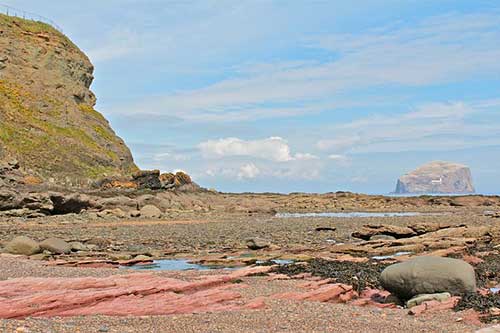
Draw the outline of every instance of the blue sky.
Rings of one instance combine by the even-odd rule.
[[[318,1],[253,0],[231,1],[89,0],[84,3],[71,1],[0,0],[4,4],[34,12],[52,19],[88,54],[96,68],[93,89],[98,98],[97,109],[109,119],[113,127],[132,149],[137,163],[141,168],[158,168],[163,171],[186,170],[200,185],[226,191],[322,192],[344,190],[372,193],[387,193],[393,190],[399,176],[430,160],[448,160],[470,165],[477,191],[484,193],[500,193],[500,4],[496,1],[425,1]]]

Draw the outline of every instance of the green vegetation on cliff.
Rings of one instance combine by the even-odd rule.
[[[23,167],[44,178],[66,183],[82,183],[106,176],[130,174],[137,169],[126,145],[113,131],[104,117],[94,109],[95,97],[89,89],[92,79],[93,66],[85,55],[65,36],[47,24],[0,15],[0,27],[3,32],[0,36],[0,158],[17,158]]]

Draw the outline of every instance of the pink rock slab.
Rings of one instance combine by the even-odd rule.
[[[232,280],[258,273],[266,273],[271,267],[250,267],[222,275],[203,276],[195,281],[189,282],[148,273],[144,274],[138,273],[123,275],[118,275],[102,278],[22,278],[0,281],[0,318],[50,317],[57,316],[99,315],[121,316],[130,315],[135,316],[177,314],[260,308],[264,306],[264,302],[260,298],[246,304],[240,300],[241,295],[233,290],[244,285],[231,283]]]

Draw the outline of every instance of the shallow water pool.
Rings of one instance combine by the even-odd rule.
[[[186,259],[164,259],[160,260],[155,260],[151,263],[131,266],[123,266],[122,269],[144,270],[167,271],[175,271],[198,270],[211,270],[216,269],[235,270],[243,267],[242,266],[234,267],[235,266],[212,265],[205,265],[190,263],[190,260]],[[273,259],[269,261],[279,265],[290,264],[294,262],[291,260]],[[257,261],[257,264],[261,264],[265,263],[265,261]]]
[[[325,213],[277,213],[274,217],[281,218],[294,218],[317,217],[325,217],[348,218],[357,218],[380,217],[408,217],[424,215],[428,215],[430,214],[415,212],[327,212]]]
[[[126,267],[122,267],[126,269],[143,270],[159,270],[174,271],[197,270],[205,270],[225,268],[227,267],[213,266],[208,266],[197,264],[190,263],[188,259],[163,259],[161,260],[155,260],[151,263],[147,264],[143,264]]]

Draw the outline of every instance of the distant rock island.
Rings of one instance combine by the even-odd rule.
[[[397,194],[426,193],[474,193],[475,191],[472,181],[471,172],[467,166],[460,164],[450,162],[438,161],[434,161],[419,167],[413,171],[400,177],[398,180],[395,192]]]

